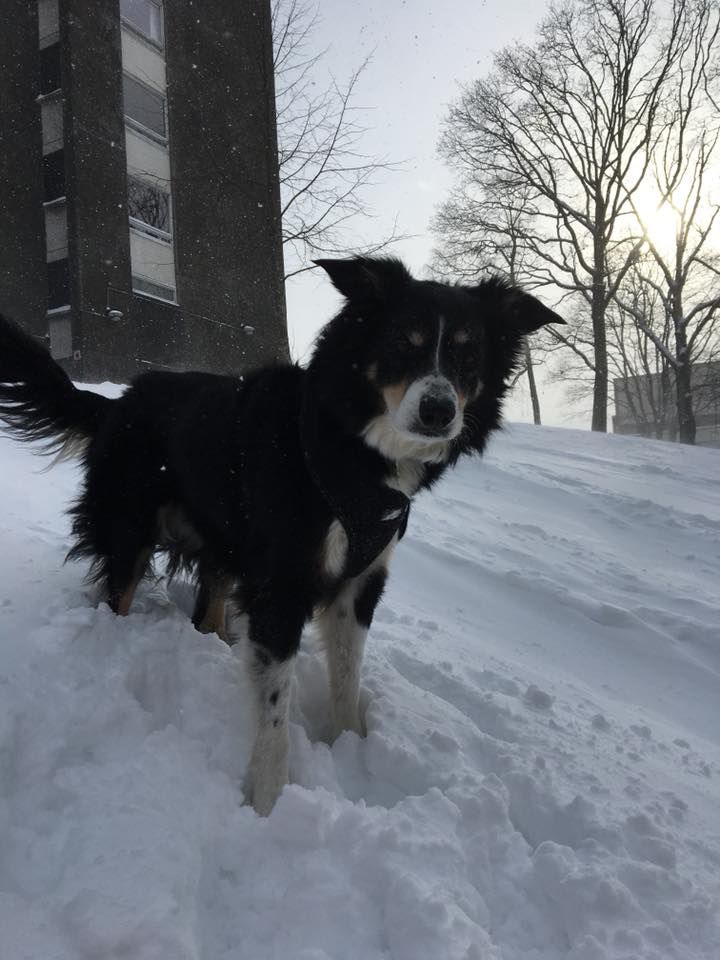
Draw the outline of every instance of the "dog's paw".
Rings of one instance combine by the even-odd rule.
[[[288,780],[288,774],[287,761],[276,765],[265,763],[254,763],[252,761],[244,777],[243,786],[244,804],[252,807],[258,815],[265,817],[269,815]]]
[[[359,710],[355,710],[351,714],[345,713],[334,718],[331,728],[330,742],[333,743],[345,732],[352,732],[358,735],[362,739],[366,738],[367,734],[367,730],[364,717]]]
[[[274,787],[262,789],[256,789],[252,781],[252,777],[247,776],[243,784],[243,805],[252,807],[257,814],[262,817],[266,817],[270,815],[275,804],[280,795],[285,784],[277,785]]]

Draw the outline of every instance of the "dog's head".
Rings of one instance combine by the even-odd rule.
[[[396,258],[357,258],[345,260],[317,260],[347,301],[342,311],[321,333],[310,367],[325,384],[325,403],[337,405],[337,416],[391,460],[409,456],[426,461],[443,460],[466,449],[482,449],[489,432],[499,424],[501,403],[510,375],[517,366],[524,336],[547,324],[565,322],[536,298],[494,277],[473,287],[415,280]]]

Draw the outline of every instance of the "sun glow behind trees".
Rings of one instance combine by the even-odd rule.
[[[672,197],[666,199],[648,183],[644,183],[635,195],[633,203],[635,215],[632,219],[636,221],[632,227],[632,233],[638,231],[666,255],[671,255],[676,246],[681,223],[681,215]]]
[[[720,303],[717,211],[720,56],[720,8],[714,0],[572,0],[551,8],[532,43],[511,45],[496,54],[492,73],[467,87],[449,112],[440,148],[458,177],[453,193],[438,213],[435,226],[440,239],[438,260],[446,273],[492,268],[507,273],[510,250],[517,280],[555,297],[573,323],[570,329],[556,333],[548,351],[561,350],[563,375],[593,391],[593,429],[606,430],[609,379],[653,365],[652,350],[674,374],[681,439],[694,443],[695,430],[690,383],[691,365],[712,358],[716,349]],[[499,218],[500,207],[516,210],[521,216]]]
[[[632,236],[641,235],[664,256],[672,257],[684,234],[691,240],[693,234],[700,235],[707,233],[706,244],[713,249],[720,249],[720,150],[716,147],[710,154],[708,166],[703,175],[703,183],[698,180],[697,171],[689,172],[675,185],[670,193],[664,194],[660,186],[661,180],[657,175],[646,177],[632,196],[632,225],[629,232]]]

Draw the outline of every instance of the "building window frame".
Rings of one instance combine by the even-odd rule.
[[[68,306],[70,302],[70,280],[69,259],[65,258],[47,262],[46,266],[47,274],[48,291],[47,312]]]
[[[65,202],[52,202],[44,205],[46,252],[46,262],[52,262],[68,258],[67,206]]]
[[[38,98],[41,110],[42,147],[43,157],[63,148],[64,144],[64,102],[61,90],[57,90]],[[55,138],[51,139],[50,130],[54,120]]]
[[[52,96],[62,89],[62,67],[60,43],[57,41],[40,49],[40,97]]]
[[[131,17],[130,12],[125,8],[125,3],[120,0],[120,12],[122,24],[143,40],[159,50],[164,50],[165,42],[164,7],[162,0],[134,0],[143,5],[149,10],[155,12],[156,18],[156,35],[147,32],[143,26]],[[148,19],[152,32],[153,15],[151,11]]]
[[[42,156],[43,181],[43,196],[45,205],[62,201],[66,196],[66,184],[65,155],[64,146],[52,152]]]
[[[38,36],[40,49],[53,45],[59,41],[59,13],[58,0],[39,0],[38,5]]]
[[[125,123],[137,132],[156,143],[167,146],[168,142],[168,118],[167,97],[155,88],[147,84],[132,74],[124,70],[123,75],[123,111]],[[130,81],[143,90],[162,101],[163,133],[158,132],[127,112],[125,89],[126,80]]]
[[[173,216],[172,197],[170,192],[129,172],[127,177],[128,185],[128,216],[130,228],[166,244],[173,244]],[[131,208],[130,194],[133,183],[149,191],[154,191],[163,196],[167,205],[166,217],[167,223],[167,229],[159,227],[146,221],[141,217],[135,216],[130,212]]]
[[[170,306],[178,306],[177,293],[177,289],[168,287],[140,274],[133,273],[131,277],[133,294],[137,296],[148,298]],[[166,297],[158,293],[153,293],[148,290],[144,290],[138,285],[143,283],[158,290],[165,289],[171,296]]]
[[[131,229],[152,239],[167,245],[172,244],[172,233],[160,230],[136,218],[129,216],[129,224]]]

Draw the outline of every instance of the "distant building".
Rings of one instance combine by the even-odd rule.
[[[671,370],[664,377],[661,373],[614,379],[615,415],[613,419],[613,429],[615,433],[649,437],[674,441],[678,440],[678,423],[675,399],[675,381]],[[701,445],[720,447],[720,361],[694,364],[691,377],[694,409],[697,429],[696,444]]]
[[[287,356],[269,0],[0,0],[0,309],[49,342],[52,352],[77,380],[124,379],[147,367],[229,371]]]

